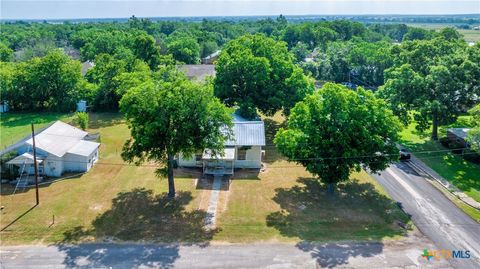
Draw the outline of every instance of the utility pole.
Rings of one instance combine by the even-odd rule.
[[[34,125],[32,122],[31,124],[33,147],[34,166],[35,185],[36,187],[36,205],[40,204],[39,203],[39,192],[38,177],[38,173],[37,162],[36,153],[35,138]]]

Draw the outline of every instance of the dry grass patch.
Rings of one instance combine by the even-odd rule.
[[[139,167],[123,163],[120,156],[123,144],[129,135],[128,129],[118,114],[91,114],[90,131],[101,133],[100,161],[87,173],[78,177],[42,186],[40,190],[40,205],[27,212],[35,204],[35,193],[33,188],[11,196],[13,190],[10,186],[2,185],[0,204],[5,207],[1,214],[0,226],[4,228],[25,212],[26,214],[0,233],[1,244],[48,243],[82,240],[96,240],[105,236],[128,240],[175,241],[197,241],[208,240],[208,234],[198,232],[203,224],[201,220],[204,212],[198,211],[198,191],[195,186],[195,178],[180,173],[176,175],[176,187],[180,195],[176,203],[167,205],[162,195],[167,192],[167,181],[156,177],[154,173],[155,167]],[[55,222],[52,226],[53,216],[55,216]],[[132,232],[125,232],[128,227]],[[142,207],[137,204],[143,201]],[[184,228],[172,229],[180,226]]]
[[[234,242],[273,241],[320,241],[343,240],[378,240],[401,236],[406,232],[397,223],[402,222],[410,222],[408,218],[388,196],[376,181],[365,172],[355,173],[351,176],[351,181],[340,184],[334,195],[327,195],[325,187],[316,180],[302,167],[285,161],[271,145],[275,131],[282,126],[283,117],[278,112],[273,118],[265,119],[267,136],[267,144],[265,157],[266,161],[265,171],[259,174],[254,174],[242,172],[235,174],[231,183],[226,211],[220,214],[217,221],[220,231],[214,236],[214,240]]]

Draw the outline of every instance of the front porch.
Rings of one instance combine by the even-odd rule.
[[[205,151],[202,156],[202,168],[203,174],[214,175],[233,175],[234,171],[235,148],[225,148],[222,154],[214,154],[209,150]]]

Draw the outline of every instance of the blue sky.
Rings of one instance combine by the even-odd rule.
[[[233,16],[256,15],[298,15],[319,14],[323,15],[356,14],[465,14],[480,13],[480,0],[450,1],[444,1],[422,0],[418,1],[408,0],[389,0],[385,1],[377,0],[294,0],[209,0],[205,1],[195,0],[142,0],[138,1],[126,0],[103,0],[99,1],[85,0],[0,0],[0,19],[58,19],[81,18],[122,18],[134,15],[138,17],[204,16]]]

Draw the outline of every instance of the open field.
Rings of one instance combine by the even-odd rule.
[[[1,228],[9,227],[0,233],[2,245],[38,243],[56,243],[113,239],[131,241],[170,242],[188,242],[192,243],[214,241],[242,242],[265,241],[318,241],[341,240],[378,240],[386,238],[395,238],[405,233],[396,221],[409,222],[407,218],[371,177],[362,172],[353,175],[354,181],[342,184],[334,196],[326,196],[324,187],[316,182],[303,168],[286,162],[272,149],[267,147],[266,161],[267,167],[265,172],[258,174],[240,170],[230,185],[229,191],[224,193],[221,199],[217,230],[209,231],[203,230],[203,221],[206,213],[201,205],[209,193],[208,189],[195,187],[195,175],[176,170],[176,184],[178,197],[174,202],[166,200],[164,195],[167,190],[167,181],[154,176],[155,165],[151,164],[140,167],[124,164],[120,157],[121,148],[130,133],[118,114],[91,114],[90,131],[101,133],[100,160],[90,172],[70,179],[42,186],[40,190],[41,204],[34,208],[34,188],[11,196],[12,188],[2,186],[1,204],[4,208],[1,213]],[[273,119],[268,127],[276,127]],[[271,135],[267,135],[270,143]]]
[[[454,25],[435,23],[427,24],[429,23],[408,23],[407,25],[415,27],[417,27],[434,30],[440,30],[447,27],[455,27],[456,30],[463,35],[465,40],[468,42],[479,42],[480,40],[480,30],[466,29],[459,29],[454,26]]]
[[[451,182],[457,187],[471,197],[477,201],[480,201],[480,182],[479,177],[480,165],[469,162],[465,160],[460,156],[454,154],[449,151],[438,142],[432,141],[430,138],[430,131],[423,133],[416,131],[414,122],[401,132],[402,143],[413,152],[416,157],[417,157],[443,177]],[[439,137],[445,136],[446,131],[446,127],[439,129]],[[465,117],[461,117],[458,122],[467,121],[469,120]],[[466,126],[461,124],[459,125]]]
[[[0,149],[1,149],[14,143],[32,133],[30,124],[33,123],[35,124],[35,128],[40,129],[57,120],[61,120],[66,122],[70,122],[73,118],[72,114],[58,113],[40,113],[42,114],[34,113],[0,113],[1,122],[0,120]]]

